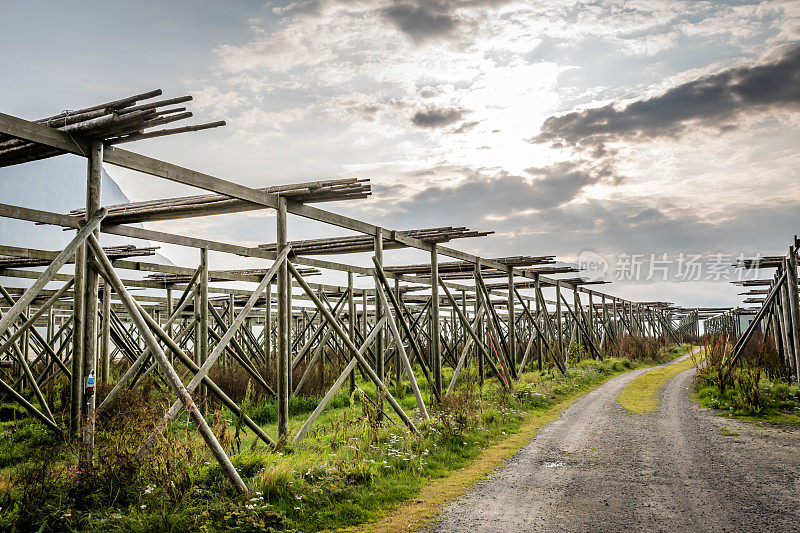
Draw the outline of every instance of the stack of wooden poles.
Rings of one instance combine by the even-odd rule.
[[[218,194],[209,194],[155,200],[113,205],[107,207],[108,213],[104,221],[106,225],[181,219],[193,217],[242,212],[264,208],[264,206]],[[295,202],[321,202],[347,200],[365,198],[371,194],[371,187],[368,179],[345,178],[345,179],[328,180],[271,186],[259,190],[286,197]],[[83,218],[85,209],[75,209],[69,214]]]
[[[155,130],[149,129],[189,118],[193,115],[183,107],[170,107],[192,100],[192,96],[183,96],[175,98],[144,102],[162,94],[161,88],[125,98],[73,111],[67,111],[34,121],[82,139],[102,140],[107,145],[116,144],[180,133],[207,129],[225,125],[224,120],[183,127]],[[0,135],[0,167],[51,157],[64,153],[58,149],[6,135]]]
[[[491,260],[506,265],[516,267],[524,267],[536,265],[555,263],[555,255],[549,255],[545,256],[518,256],[495,258]],[[468,277],[472,277],[474,270],[474,264],[466,261],[451,261],[438,263],[438,273],[444,277],[445,274],[454,274],[451,279],[458,278],[454,275],[462,275]],[[416,265],[394,266],[388,266],[384,267],[385,271],[397,274],[418,275],[422,277],[430,276],[431,268],[431,264],[414,264]],[[481,274],[484,277],[492,277],[507,276],[507,273],[499,270],[487,267],[482,267]]]
[[[374,251],[374,238],[369,235],[350,236],[295,241],[289,242],[295,255],[315,255],[352,253]],[[465,227],[457,227],[448,226],[442,227],[400,231],[396,233],[422,240],[431,243],[442,243],[458,238],[479,237],[488,235],[495,232],[483,232],[470,230]],[[403,245],[384,237],[383,242],[383,249],[401,248]],[[275,243],[258,245],[263,249],[274,252],[278,249]]]
[[[209,272],[209,282],[224,281],[230,281],[231,276],[246,276],[263,277],[267,273],[269,269],[241,269],[237,270],[229,270],[213,271]],[[146,276],[149,280],[166,284],[182,283],[186,283],[190,281],[192,276],[188,274],[157,273]],[[303,277],[321,275],[321,271],[315,268],[297,267],[295,268]]]
[[[122,259],[139,256],[153,256],[158,247],[146,247],[138,248],[132,245],[121,245],[103,248],[109,258],[113,260],[118,259]],[[0,269],[46,266],[52,263],[50,259],[31,258],[23,257],[0,255]]]

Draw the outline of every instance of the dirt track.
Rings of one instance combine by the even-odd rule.
[[[621,389],[645,370],[636,370],[611,380],[571,405],[558,420],[547,426],[502,469],[494,473],[473,492],[446,507],[433,531],[680,531],[796,531],[800,529],[800,428],[764,427],[715,416],[695,405],[689,397],[694,369],[679,374],[663,388],[659,412],[649,415],[634,415],[622,409],[615,400]],[[720,435],[721,427],[741,434],[737,437]]]

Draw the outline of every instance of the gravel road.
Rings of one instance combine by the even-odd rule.
[[[800,429],[758,425],[715,416],[693,403],[689,397],[694,370],[685,371],[669,381],[662,391],[660,411],[649,415],[636,415],[623,410],[616,401],[621,390],[646,369],[638,370],[616,377],[572,404],[559,419],[547,426],[504,467],[487,478],[474,491],[447,506],[432,531],[561,531],[800,531]],[[739,436],[722,436],[723,427]]]

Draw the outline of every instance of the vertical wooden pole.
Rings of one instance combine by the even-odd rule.
[[[515,312],[514,276],[513,272],[513,268],[509,268],[508,277],[508,339],[512,369],[510,374],[514,375],[516,371],[517,359],[516,317]]]
[[[537,335],[537,367],[540,372],[543,370],[543,355],[544,345],[543,332],[546,331],[544,327],[544,323],[541,318],[544,316],[543,309],[546,314],[546,307],[540,308],[540,305],[538,295],[540,291],[539,279],[536,275],[534,282],[534,288],[537,296],[534,299],[536,314],[534,315],[536,320],[540,322],[541,326],[538,328]]]
[[[793,373],[797,373],[796,362],[793,352],[793,344],[791,336],[791,318],[788,306],[788,280],[784,279],[778,291],[775,303],[777,307],[779,316],[779,322],[781,333],[782,341],[784,348],[784,354],[789,367]]]
[[[618,322],[617,305],[617,301],[616,297],[611,297],[613,309],[612,310],[612,319],[613,317],[612,326],[612,330],[614,333],[614,340],[616,341],[619,336]],[[621,354],[617,354],[618,357]]]
[[[583,349],[581,330],[580,326],[583,318],[581,301],[577,290],[574,290],[573,293],[574,327],[573,329],[577,352],[579,360],[582,358],[582,347]]]
[[[289,329],[290,311],[288,297],[290,290],[287,267],[285,261],[279,268],[277,276],[278,318],[277,390],[278,402],[278,439],[280,443],[285,443],[288,436],[288,399],[291,392],[289,378],[289,374],[291,370]],[[286,201],[285,197],[280,197],[277,212],[277,248],[280,254],[287,244],[287,232]]]
[[[86,404],[86,420],[84,436],[85,453],[84,460],[89,467],[93,464],[95,423],[94,416],[95,406],[94,381],[96,374],[98,355],[98,303],[99,275],[95,269],[86,264],[84,274],[84,303],[85,307],[83,335],[84,339],[83,368],[83,375],[88,379],[84,392]],[[103,143],[99,141],[91,142],[88,166],[86,196],[86,207],[85,220],[89,220],[101,206],[101,195],[103,148]],[[98,239],[100,234],[98,227],[92,232]],[[84,261],[86,261],[86,252],[84,252]]]
[[[596,344],[595,314],[594,309],[593,296],[593,292],[588,292],[588,320],[589,322],[588,327],[592,340]]]
[[[401,369],[401,363],[399,354],[399,350],[396,350],[397,357],[395,357],[395,380],[396,390],[399,396],[401,390],[401,382],[402,378]],[[394,283],[394,288],[395,294],[397,301],[402,303],[402,296],[400,290],[400,280],[397,278],[395,278]],[[376,286],[376,291],[381,289]],[[402,317],[398,316],[399,321]]]
[[[325,363],[326,351],[327,337],[322,337],[318,363],[317,366],[320,382],[324,388],[325,382]],[[318,296],[320,301],[324,301],[324,292],[321,285],[318,290]],[[311,324],[306,329],[309,334],[312,332]],[[323,321],[324,317],[319,313],[320,320]],[[304,323],[307,318],[304,312]],[[309,358],[309,365],[311,361]]]
[[[167,316],[171,317],[174,311],[174,303],[173,294],[171,286],[167,286],[165,290],[166,294],[167,304]],[[170,336],[174,336],[174,326],[175,322],[174,322],[167,327],[166,333]],[[169,359],[171,364],[174,364],[174,355],[170,350]]]
[[[235,317],[235,297],[233,294],[229,294],[228,303],[228,315],[227,326],[232,327]],[[242,332],[241,328],[234,338],[234,341],[238,335],[240,344],[245,351],[249,351],[248,348],[249,345],[243,342],[244,340],[242,336]],[[229,356],[226,353],[221,359],[224,368],[230,366]]]
[[[80,435],[83,398],[83,370],[84,348],[84,318],[85,308],[84,303],[85,297],[84,293],[87,246],[85,242],[79,245],[75,255],[75,282],[74,282],[72,351],[70,399],[70,436],[75,437]]]
[[[199,331],[200,335],[198,340],[198,364],[202,366],[209,354],[208,333],[209,324],[208,277],[208,256],[206,248],[200,248],[200,264],[201,272],[199,278]],[[202,414],[205,415],[207,406],[206,397],[207,392],[206,387],[203,383],[199,388],[200,402],[200,409]]]
[[[556,328],[558,339],[559,356],[563,359],[566,369],[567,363],[567,356],[564,348],[563,335],[562,315],[560,282],[556,281],[555,291],[556,289],[556,312],[557,328]]]
[[[101,346],[101,354],[102,384],[108,384],[110,377],[110,354],[111,350],[110,341],[110,321],[111,299],[111,286],[107,283],[103,283],[102,315]]]
[[[293,327],[296,327],[296,323],[293,311],[293,296],[292,291],[294,280],[288,273],[288,269],[287,268],[286,287],[286,296],[287,320],[288,324],[287,331],[287,355],[289,363],[287,368],[288,394],[291,395],[291,391],[293,391],[293,370],[291,362],[292,360],[293,332]]]
[[[199,291],[196,291],[194,298],[193,312],[194,318],[193,360],[194,362],[198,367],[202,364],[200,360],[200,340],[201,335],[200,326],[200,300]]]
[[[272,311],[271,307],[272,291],[272,283],[268,283],[265,289],[265,323],[264,340],[265,364],[268,369],[272,367],[272,359],[271,355],[272,349],[271,341],[272,329]]]
[[[57,349],[56,345],[56,341],[53,337],[55,333],[55,316],[56,306],[55,304],[48,310],[47,317],[47,336],[46,338],[55,351]],[[49,355],[48,359],[51,370],[54,369],[55,363]]]
[[[430,354],[434,385],[441,395],[442,388],[441,347],[440,301],[438,279],[438,249],[436,244],[433,244],[430,252],[431,262],[431,302],[429,328],[430,342]]]
[[[354,294],[354,281],[352,272],[347,272],[348,294],[348,333],[351,339],[355,339],[356,319],[356,310]],[[355,371],[351,371],[349,377],[349,388],[351,396],[355,389]]]
[[[376,362],[375,367],[375,372],[381,382],[385,382],[385,343],[384,328],[382,327],[378,333],[375,343]],[[374,250],[375,256],[378,262],[383,266],[383,247],[382,228],[377,227],[374,241]],[[380,299],[376,295],[374,304],[375,308],[375,317],[376,323],[382,318],[385,311],[382,307]],[[377,391],[378,397],[378,412],[381,413],[383,408],[382,395]]]
[[[469,315],[467,311],[466,290],[462,289],[461,292],[461,304],[462,314],[469,319]],[[454,327],[460,329],[459,335],[463,334],[464,340],[465,345],[467,341],[467,334],[466,329],[464,325],[460,325],[460,321],[457,320]],[[469,365],[471,361],[468,354],[466,364]],[[455,309],[452,313],[456,314]]]
[[[362,298],[362,318],[361,322],[362,338],[366,339],[368,332],[368,312],[367,308],[368,302],[367,290],[365,289],[361,292]]]
[[[607,350],[609,338],[608,331],[609,322],[606,304],[606,297],[603,293],[601,297],[601,302],[602,308],[600,322],[601,320],[601,326],[605,323],[605,330],[601,331],[602,337],[602,341],[600,349],[604,352],[604,357]]]
[[[794,358],[796,375],[795,378],[800,383],[800,298],[798,294],[797,255],[796,249],[792,246],[789,250],[788,256],[784,261],[787,274],[788,302],[789,312],[791,320]]]
[[[476,317],[480,311],[479,302],[480,298],[478,292],[478,280],[480,276],[481,266],[480,258],[478,258],[475,263],[474,269],[475,293],[475,302],[474,302]],[[483,350],[482,350],[476,348],[478,360],[479,382],[481,387],[483,387],[485,380],[485,363]],[[484,319],[482,315],[477,323],[477,334],[483,342],[485,338]]]
[[[26,363],[29,364],[30,360],[30,328],[27,328],[23,334],[21,340],[20,338],[22,355]],[[31,317],[31,305],[26,306],[24,315],[27,317]],[[19,388],[22,390],[22,387]]]

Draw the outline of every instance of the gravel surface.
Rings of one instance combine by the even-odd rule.
[[[689,396],[694,369],[680,373],[662,389],[660,410],[650,415],[631,414],[620,407],[616,399],[622,388],[647,369],[639,369],[614,378],[572,404],[559,419],[542,429],[538,436],[516,454],[505,467],[492,474],[471,493],[447,506],[432,531],[613,531],[628,530],[665,531],[800,531],[800,429],[747,423],[716,416],[692,402]],[[722,427],[740,436],[722,436]]]

